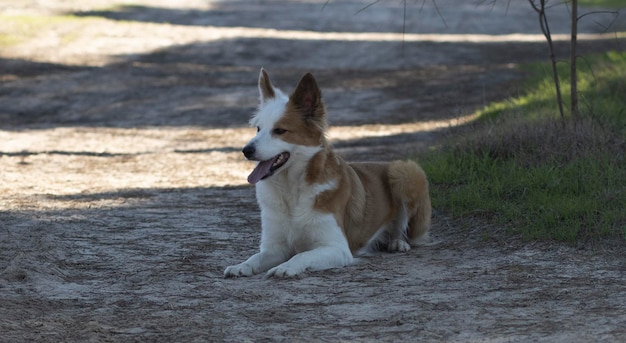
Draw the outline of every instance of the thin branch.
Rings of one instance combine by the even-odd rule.
[[[497,0],[481,0],[476,3],[476,7],[482,6],[486,4],[487,3],[489,3],[489,6],[491,6],[490,11],[493,11],[497,2]],[[509,10],[510,6],[511,0],[508,0],[506,3],[505,16],[508,15]]]
[[[551,34],[545,10],[546,8],[546,0],[539,0],[539,6],[532,0],[528,0],[534,10],[538,13],[541,30],[545,37],[548,43],[550,55],[550,58],[552,66],[553,78],[555,86],[557,101],[558,106],[560,115],[565,126],[563,104],[558,73],[557,68],[557,63],[556,58],[554,52],[554,48],[553,43],[551,38]]]
[[[381,1],[382,0],[375,0],[375,1],[358,10],[354,15],[358,15],[360,13],[364,11]]]
[[[432,2],[440,18],[444,24],[447,30],[449,28],[443,16],[440,11],[438,6],[436,2],[436,0],[432,0]]]
[[[584,14],[577,17],[576,20],[579,21],[586,16],[592,14],[612,14],[613,18],[609,24],[605,25],[596,21],[595,22],[596,24],[604,29],[604,32],[606,32],[612,27],[619,17],[620,13],[619,9],[618,11],[596,11],[588,12]]]
[[[403,0],[403,5],[404,3],[403,10],[403,19],[402,38],[402,42],[401,51],[402,57],[404,57],[405,47],[405,41],[406,25],[407,5],[406,0]]]
[[[597,14],[612,14],[615,16],[613,17],[618,17],[620,11],[618,10],[614,11],[610,11],[604,10],[606,11],[594,11],[588,12],[579,16],[576,18],[578,21],[582,19],[584,17],[588,15]]]
[[[535,0],[528,0],[531,6],[536,12],[540,13],[542,10],[539,8],[537,6],[534,1]]]

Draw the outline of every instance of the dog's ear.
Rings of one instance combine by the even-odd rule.
[[[303,76],[289,100],[293,103],[307,115],[314,115],[317,109],[321,107],[321,92],[314,77],[311,73],[308,73]]]
[[[260,98],[261,104],[271,99],[275,98],[276,95],[275,90],[267,73],[264,68],[261,68],[259,76],[258,85],[260,94]]]

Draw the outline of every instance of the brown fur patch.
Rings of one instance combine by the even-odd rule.
[[[388,180],[388,163],[354,163],[347,166],[353,169],[357,178],[351,181],[360,185],[363,190],[363,205],[359,212],[352,214],[347,223],[345,229],[351,249],[355,251],[363,247],[382,226],[392,220],[397,213],[397,207],[396,200],[392,194]],[[352,200],[348,205],[349,207],[354,206]],[[347,210],[352,213],[357,212],[348,208]]]
[[[305,118],[304,114],[289,100],[284,116],[281,119],[277,121],[274,127],[286,130],[284,134],[280,135],[281,139],[289,143],[307,146],[326,146],[326,139],[323,132],[325,124],[322,119],[321,123],[317,120],[309,119]]]
[[[393,161],[390,166],[390,183],[393,191],[405,204],[409,218],[407,234],[409,241],[413,242],[420,238],[429,230],[432,212],[427,178],[425,173],[421,167],[415,163],[407,161]]]
[[[407,209],[408,221],[407,234],[411,242],[425,234],[430,226],[431,208],[426,177],[422,169],[414,162],[397,161],[390,163],[359,163],[347,164],[328,148],[314,156],[309,163],[306,179],[311,184],[337,180],[338,184],[336,189],[322,193],[316,198],[315,209],[322,212],[333,213],[346,238],[353,253],[364,247],[378,230],[398,217],[400,205]]]
[[[321,97],[321,92],[313,76],[308,72],[300,81],[295,90],[289,99],[284,116],[275,124],[275,128],[280,128],[288,131],[280,136],[284,140],[290,143],[308,146],[321,146],[325,148],[327,145],[324,133],[326,129],[325,110]]]

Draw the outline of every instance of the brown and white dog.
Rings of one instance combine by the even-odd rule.
[[[257,130],[257,135],[242,149],[246,159],[259,161],[247,180],[256,186],[256,193],[261,212],[262,234],[259,252],[244,262],[224,269],[225,277],[247,276],[268,271],[266,276],[285,277],[294,276],[309,270],[321,270],[345,266],[353,262],[353,256],[365,250],[409,251],[413,244],[427,237],[431,218],[431,208],[426,175],[416,163],[405,161],[396,161],[389,163],[347,163],[332,150],[325,136],[326,125],[325,110],[317,83],[310,73],[305,74],[289,98],[272,84],[265,70],[261,69],[259,79],[260,107],[250,122]]]

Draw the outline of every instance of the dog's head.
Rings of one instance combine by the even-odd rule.
[[[251,125],[257,129],[257,134],[242,150],[247,159],[259,162],[248,178],[249,182],[253,184],[288,169],[292,165],[307,161],[326,144],[324,133],[326,128],[325,111],[321,98],[321,93],[313,76],[309,72],[303,76],[292,95],[288,97],[281,91],[274,87],[266,71],[261,68],[258,84],[260,95],[260,104],[257,112],[250,121]]]

